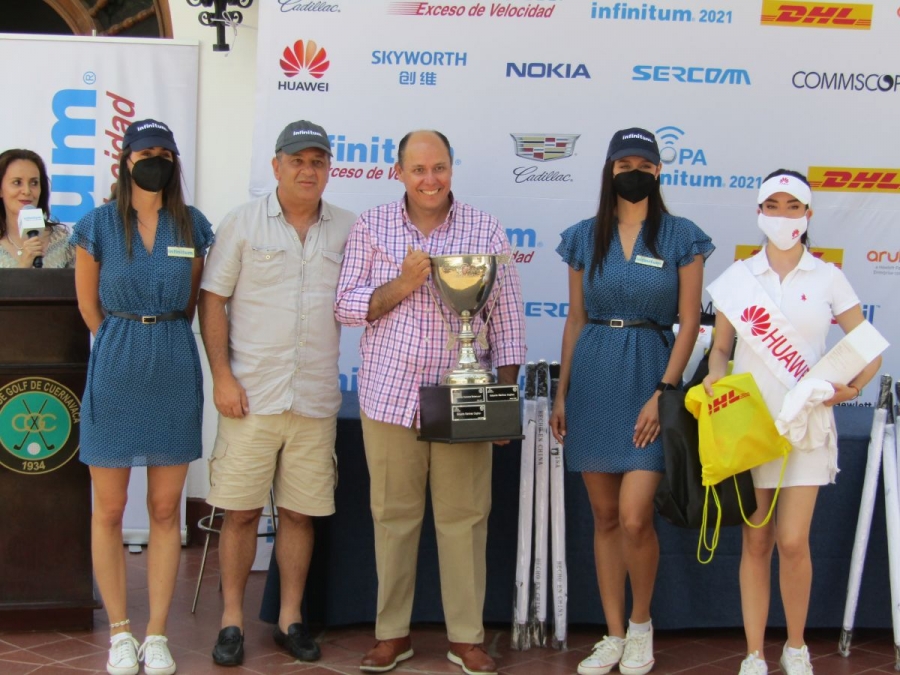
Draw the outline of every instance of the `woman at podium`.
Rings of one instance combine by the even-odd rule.
[[[191,327],[205,253],[213,238],[210,223],[197,209],[185,205],[177,146],[171,129],[159,121],[134,121],[125,133],[114,200],[90,212],[76,224],[73,235],[76,248],[76,288],[81,315],[95,337],[89,363],[81,419],[81,461],[90,466],[93,487],[92,554],[95,577],[107,611],[111,637],[107,671],[112,675],[137,675],[142,662],[146,675],[170,675],[177,670],[165,639],[167,617],[174,590],[180,555],[180,501],[189,462],[201,457],[202,377],[197,347]],[[150,524],[148,559],[149,620],[142,645],[134,638],[126,607],[126,584],[122,524],[131,467],[146,465]]]
[[[58,268],[71,267],[74,263],[74,245],[70,242],[68,229],[49,219],[49,203],[50,195],[49,180],[43,160],[37,153],[24,149],[11,149],[0,154],[0,197],[3,203],[0,212],[0,268],[24,268],[39,267]],[[44,218],[38,218],[39,226],[20,231],[19,223],[21,211],[29,209],[37,210]]]

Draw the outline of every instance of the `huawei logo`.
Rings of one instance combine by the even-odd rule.
[[[792,231],[792,239],[797,239],[800,235],[800,233],[798,229],[796,229]]]
[[[321,79],[329,67],[330,63],[324,48],[319,48],[317,44],[311,40],[306,41],[305,46],[303,40],[297,40],[292,47],[286,47],[279,64],[288,78],[296,76],[303,70],[307,70],[310,76],[317,79]]]
[[[784,176],[780,179],[779,184],[783,185],[787,185],[791,182],[787,176]]]
[[[751,324],[751,335],[758,336],[765,334],[770,329],[770,317],[763,307],[752,306],[745,309],[742,313],[740,318],[743,322]]]

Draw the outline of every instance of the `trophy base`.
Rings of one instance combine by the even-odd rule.
[[[457,386],[424,386],[419,388],[420,402],[420,426],[419,440],[447,443],[463,443],[523,438],[522,432],[519,390],[517,385],[480,384]]]

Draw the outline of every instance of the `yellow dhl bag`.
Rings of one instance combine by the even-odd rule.
[[[702,483],[706,488],[706,501],[711,491],[718,507],[718,494],[711,487],[740,473],[782,457],[781,478],[769,511],[763,522],[758,525],[750,523],[739,499],[743,520],[751,527],[762,527],[768,523],[774,510],[791,445],[779,432],[751,373],[725,376],[713,385],[713,396],[709,398],[702,384],[689,389],[685,398],[685,407],[698,421],[699,449]],[[706,522],[701,528],[698,546],[698,560],[702,563],[709,562],[717,545],[721,518],[720,508],[711,544],[706,539]],[[707,560],[701,559],[701,548],[705,548],[710,554]]]

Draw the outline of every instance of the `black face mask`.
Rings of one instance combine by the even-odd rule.
[[[138,187],[149,192],[159,192],[168,184],[174,169],[174,162],[161,156],[156,156],[136,161],[131,170],[132,178]]]
[[[629,171],[620,173],[613,177],[613,184],[618,195],[624,199],[632,203],[637,203],[647,198],[653,191],[657,182],[657,178],[652,174],[636,169]]]

